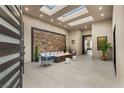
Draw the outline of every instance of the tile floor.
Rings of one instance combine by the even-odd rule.
[[[102,61],[99,59],[93,59],[89,56],[79,56],[77,61],[72,61],[72,63],[70,64],[65,64],[64,62],[58,63],[54,63],[50,66],[46,68],[45,68],[41,66],[41,63],[26,63],[25,66],[25,71],[24,78],[23,87],[28,88],[98,88],[103,87],[108,88],[115,87],[119,87],[117,83],[116,77],[115,77],[114,73],[113,62],[111,61]]]

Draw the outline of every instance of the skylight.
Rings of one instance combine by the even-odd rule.
[[[82,5],[82,6],[79,7],[61,16],[64,17],[65,17],[78,11],[86,7]]]
[[[88,11],[86,7],[82,5],[82,6],[79,7],[74,9],[67,13],[66,13],[63,15],[57,18],[59,21],[65,22],[72,19],[85,14],[89,12]]]
[[[50,10],[56,7],[58,5],[46,5],[44,6]]]
[[[73,26],[74,26],[85,23],[89,22],[94,20],[92,16],[89,16],[84,18],[71,22],[72,23],[68,23],[68,25]]]
[[[68,5],[44,5],[44,6],[40,8],[40,11],[50,16],[54,14],[67,6]]]

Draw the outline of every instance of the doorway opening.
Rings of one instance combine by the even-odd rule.
[[[92,57],[92,36],[90,35],[86,35],[82,36],[82,50],[83,48],[82,52],[84,52],[81,54],[86,55],[91,55]]]

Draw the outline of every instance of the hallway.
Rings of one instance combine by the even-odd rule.
[[[50,66],[46,68],[41,67],[41,64],[39,63],[26,63],[25,66],[24,83],[23,81],[24,85],[23,87],[27,87],[34,88],[32,87],[39,88],[58,88],[56,87],[65,88],[77,88],[82,87],[80,88],[89,87],[107,87],[105,88],[112,87],[120,87],[118,86],[117,86],[117,82],[115,76],[114,77],[114,72],[113,63],[110,61],[102,61],[99,59],[93,59],[89,56],[79,56],[77,61],[72,61],[72,63],[70,64],[65,64],[64,62],[60,63],[54,63]]]

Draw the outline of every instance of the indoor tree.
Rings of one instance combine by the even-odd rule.
[[[111,48],[111,44],[106,41],[105,40],[102,44],[101,51],[102,51],[102,55],[101,59],[103,60],[107,60],[107,53],[110,48]]]

